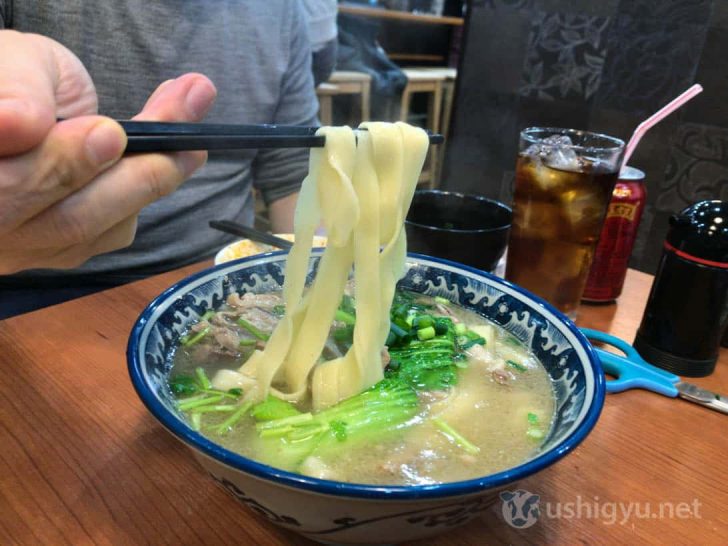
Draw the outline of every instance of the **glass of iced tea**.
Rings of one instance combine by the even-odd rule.
[[[617,180],[624,149],[624,141],[600,134],[570,129],[533,127],[521,131],[515,178],[513,205],[513,219],[508,248],[505,277],[548,301],[571,318],[575,317],[614,186]]]

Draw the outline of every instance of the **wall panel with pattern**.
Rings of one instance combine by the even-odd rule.
[[[728,199],[728,0],[473,0],[460,69],[456,106],[441,187],[510,200],[519,130],[531,125],[562,126],[598,131],[627,139],[639,122],[696,81],[706,88],[691,104],[649,132],[629,163],[647,172],[648,201],[630,266],[652,273],[656,270],[670,214],[698,200],[713,198]]]

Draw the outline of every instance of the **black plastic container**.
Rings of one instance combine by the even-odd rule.
[[[408,241],[408,250],[432,256],[444,258],[475,267],[488,272],[493,271],[505,252],[512,218],[512,211],[508,206],[498,201],[479,196],[436,190],[420,190],[415,192],[405,225]]]
[[[642,320],[633,345],[645,360],[679,375],[699,377],[712,374],[717,359],[722,336],[728,324],[728,202],[702,200],[670,218],[670,229],[665,240],[663,253]]]

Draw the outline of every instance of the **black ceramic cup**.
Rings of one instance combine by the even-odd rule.
[[[436,190],[420,190],[415,192],[405,224],[408,241],[408,251],[439,257],[472,266],[485,271],[492,272],[505,252],[513,213],[509,207],[498,201],[479,196]]]

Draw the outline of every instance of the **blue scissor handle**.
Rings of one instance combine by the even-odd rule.
[[[602,363],[603,370],[617,378],[606,382],[607,392],[614,393],[634,388],[640,388],[650,390],[669,397],[676,397],[678,393],[675,384],[681,379],[677,376],[654,366],[644,361],[634,348],[623,340],[604,332],[585,328],[581,328],[581,330],[588,339],[603,342],[616,347],[625,353],[625,357],[594,347]]]

